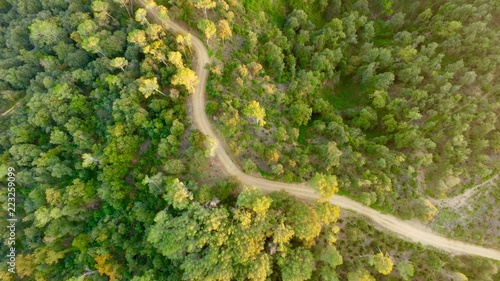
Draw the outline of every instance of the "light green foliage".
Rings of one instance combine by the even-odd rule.
[[[55,43],[59,40],[59,36],[61,36],[62,30],[57,24],[55,18],[48,20],[41,20],[37,19],[29,26],[30,34],[30,38],[33,42],[41,47],[45,45],[50,45]]]
[[[168,61],[176,66],[177,69],[182,69],[184,66],[181,53],[177,51],[173,52],[169,52],[168,55]]]
[[[82,156],[83,161],[82,163],[82,167],[86,168],[95,166],[97,162],[97,161],[92,155],[88,153],[86,153],[82,154]]]
[[[257,171],[257,165],[250,159],[246,159],[242,167],[245,172],[246,173],[251,174]]]
[[[292,228],[281,223],[274,231],[273,239],[273,243],[275,243],[282,247],[283,245],[288,243],[292,238],[294,234],[294,232]]]
[[[302,103],[298,103],[291,106],[289,110],[289,114],[292,121],[296,124],[300,126],[302,125],[306,125],[310,119],[312,114],[312,108],[308,107],[306,104]]]
[[[217,29],[219,38],[220,38],[224,41],[230,39],[232,36],[232,32],[228,21],[226,20],[219,20],[217,24]]]
[[[154,78],[146,79],[142,78],[138,80],[139,87],[138,90],[143,94],[145,98],[147,98],[156,93],[159,93],[163,95],[163,94],[159,89],[159,87],[158,82],[156,77],[152,77]]]
[[[326,202],[321,202],[316,208],[319,217],[321,221],[324,225],[328,225],[337,221],[340,215],[340,207],[331,205],[330,203]]]
[[[192,0],[193,3],[195,7],[199,9],[203,9],[205,17],[206,19],[207,15],[207,9],[212,9],[216,6],[216,2],[211,0]]]
[[[125,71],[124,68],[128,65],[128,61],[123,57],[117,57],[115,58],[110,60],[110,66],[117,68],[119,68],[123,71]]]
[[[327,201],[331,199],[336,192],[338,192],[338,185],[336,176],[332,175],[327,175],[320,173],[316,173],[311,180],[310,184],[315,190],[319,192],[321,200],[322,201]]]
[[[338,149],[337,145],[336,143],[332,141],[327,143],[324,148],[324,167],[326,171],[330,171],[333,168],[337,168],[340,164],[340,159],[342,155],[342,151]]]
[[[438,35],[439,35],[443,37],[450,37],[455,35],[461,30],[463,26],[461,22],[459,21],[451,21],[447,22],[444,22],[440,24],[439,23],[438,31]]]
[[[188,68],[184,67],[184,68],[179,69],[176,74],[172,77],[171,83],[174,85],[181,85],[185,86],[189,93],[194,93],[195,87],[198,83],[198,78],[195,72],[192,70]]]
[[[374,255],[372,255],[369,259],[369,263],[374,266],[376,270],[380,273],[384,275],[386,275],[390,274],[393,268],[394,263],[393,262],[390,258],[382,253],[378,253]]]
[[[144,25],[148,25],[150,24],[147,18],[147,11],[143,8],[138,8],[135,12],[135,20],[140,23]]]
[[[250,209],[260,216],[264,216],[271,205],[272,200],[270,198],[263,196],[261,191],[255,187],[245,187],[243,191],[239,195],[237,201],[237,205],[246,208]]]
[[[264,126],[266,123],[264,119],[266,115],[265,110],[263,107],[261,107],[259,102],[254,100],[248,104],[243,110],[243,114],[246,116],[254,118],[257,123],[261,126]]]
[[[193,198],[193,196],[187,189],[184,184],[177,179],[172,180],[174,181],[167,182],[165,189],[167,193],[162,197],[176,209],[183,209],[187,207],[189,203]]]
[[[359,269],[353,272],[349,272],[347,275],[348,279],[348,281],[376,281],[376,279],[372,276],[369,273],[366,269],[362,268]]]
[[[211,38],[215,35],[217,30],[215,25],[211,20],[205,19],[203,19],[198,22],[197,27],[202,31],[205,36],[207,43],[209,42]]]
[[[428,223],[433,220],[438,213],[438,210],[429,200],[425,199],[419,198],[414,200],[414,209],[417,216],[422,222],[427,223]]]
[[[311,252],[304,248],[298,248],[287,253],[286,262],[283,258],[282,262],[284,263],[281,270],[281,274],[282,280],[287,281],[301,281],[310,279],[314,266],[314,258]]]
[[[407,261],[400,261],[397,266],[398,273],[400,274],[404,281],[405,280],[410,280],[414,275],[414,267],[412,263]]]

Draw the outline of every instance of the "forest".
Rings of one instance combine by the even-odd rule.
[[[500,56],[498,24],[500,17],[500,8],[497,1],[338,1],[292,1],[287,4],[268,1],[246,1],[232,5],[229,11],[219,12],[219,18],[231,19],[233,14],[246,15],[233,20],[233,41],[228,48],[221,38],[211,70],[207,111],[227,141],[227,145],[245,171],[275,180],[290,182],[310,181],[317,173],[336,176],[341,193],[372,207],[408,219],[417,218],[424,223],[432,223],[439,215],[438,207],[432,202],[461,194],[468,188],[497,177],[499,167],[500,137],[498,120],[499,104],[498,64]],[[470,234],[454,228],[448,234],[473,242],[498,247],[500,231],[496,216],[485,215],[483,226],[473,226]],[[194,11],[185,6],[176,13],[187,19]],[[499,202],[497,195],[487,201],[491,212]],[[483,231],[489,225],[496,226],[492,232]]]
[[[319,190],[323,200],[302,202],[284,191],[265,194],[257,187],[241,185],[237,178],[223,176],[214,169],[214,140],[196,129],[191,119],[189,98],[199,80],[195,72],[191,36],[202,38],[213,61],[209,68],[206,111],[244,172],[286,182],[308,182],[317,186],[324,180],[337,183],[339,192],[376,209],[408,219],[416,218],[429,225],[445,218],[432,201],[451,197],[497,174],[500,145],[498,117],[500,84],[495,80],[500,60],[500,4],[494,0],[412,1],[359,1],[149,0],[0,0],[0,122],[4,132],[0,136],[0,196],[7,199],[7,167],[16,170],[16,273],[12,275],[3,259],[10,252],[4,243],[10,234],[2,232],[0,280],[287,280],[500,280],[499,262],[480,257],[454,255],[413,243],[372,226],[369,221],[325,202],[338,190]],[[498,249],[500,228],[484,231],[490,221],[498,220],[493,208],[500,200],[497,184],[485,215],[466,233],[450,230],[444,234]],[[173,20],[185,22],[193,35],[175,34],[167,26]],[[7,228],[7,207],[2,203],[0,228]]]

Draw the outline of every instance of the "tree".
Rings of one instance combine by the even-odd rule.
[[[165,191],[166,189],[166,194],[162,197],[176,209],[180,210],[185,209],[189,205],[191,200],[193,200],[193,195],[189,192],[184,184],[177,179],[174,179],[166,184]]]
[[[123,57],[117,57],[115,58],[110,60],[110,66],[112,67],[119,68],[123,71],[125,71],[124,67],[125,68],[128,64],[128,61]]]
[[[283,281],[296,281],[309,280],[313,271],[315,262],[312,253],[308,250],[301,247],[296,249],[292,250],[287,254],[286,258],[281,258],[278,262],[281,266],[281,276]]]
[[[273,236],[273,243],[278,244],[279,248],[283,248],[283,245],[287,244],[292,238],[294,234],[294,230],[290,226],[283,224],[285,223],[281,223],[275,228]]]
[[[140,23],[144,25],[150,25],[150,23],[147,18],[147,11],[143,8],[138,8],[135,13],[135,20]]]
[[[247,187],[245,186],[242,192],[238,196],[236,204],[241,207],[249,209],[256,213],[260,218],[264,217],[271,205],[272,199],[268,197],[263,195],[261,190],[255,187]]]
[[[188,68],[184,67],[177,71],[177,72],[172,78],[171,83],[174,85],[181,85],[185,86],[189,93],[194,93],[195,89],[195,87],[198,83],[198,78],[195,72],[192,70]]]
[[[381,252],[371,256],[369,260],[369,264],[373,265],[377,271],[384,275],[389,275],[392,270],[394,265],[392,260]]]
[[[204,34],[205,35],[207,44],[208,44],[209,40],[215,35],[217,30],[215,25],[211,20],[205,19],[203,19],[198,22],[197,26]]]
[[[157,11],[157,18],[161,25],[165,28],[167,28],[170,18],[169,17],[167,8],[163,6],[158,6]]]
[[[194,4],[195,7],[199,9],[203,9],[205,17],[206,19],[207,17],[207,9],[211,9],[215,7],[216,6],[216,2],[211,0],[192,0]]]
[[[438,213],[438,210],[429,200],[421,198],[416,198],[413,203],[413,207],[418,218],[425,223],[428,223],[433,220]]]
[[[338,185],[337,180],[335,175],[327,175],[319,173],[316,173],[313,177],[310,182],[310,184],[315,190],[319,192],[321,201],[327,201],[331,199],[336,192],[338,192]]]
[[[337,221],[340,215],[340,209],[338,206],[334,206],[330,204],[327,202],[322,202],[324,203],[319,203],[317,207],[316,208],[318,215],[321,221],[324,225],[328,225]]]
[[[94,53],[98,53],[106,57],[106,56],[101,48],[99,44],[100,43],[100,39],[98,37],[90,36],[90,37],[83,39],[82,43],[81,44],[83,49],[89,52]]]
[[[302,125],[306,125],[310,119],[312,114],[312,108],[308,107],[305,103],[300,102],[292,105],[289,110],[289,114],[292,121],[296,124],[300,126]]]
[[[180,44],[181,49],[185,54],[185,48],[189,48],[188,49],[191,54],[191,48],[192,44],[191,39],[192,41],[192,37],[190,33],[184,34],[186,35],[178,34],[176,37],[176,41],[179,45]]]
[[[260,126],[264,126],[266,123],[264,119],[266,115],[265,110],[263,107],[261,107],[259,102],[254,100],[248,104],[243,110],[243,113],[245,116],[253,118]]]
[[[91,5],[93,11],[97,13],[101,13],[113,19],[116,19],[110,15],[112,14],[108,14],[109,4],[108,2],[100,1],[93,1]]]
[[[129,7],[126,5],[132,5],[132,1],[128,0],[113,0],[113,2],[121,4],[126,10],[129,16],[132,17],[131,10],[133,9],[131,9],[132,7],[131,6],[129,10]]]
[[[175,136],[179,136],[183,134],[185,132],[185,128],[182,122],[181,122],[177,119],[175,119],[172,124],[172,126],[170,129],[170,133]]]
[[[98,270],[100,275],[107,275],[111,281],[112,280],[121,279],[121,274],[120,276],[117,272],[119,268],[119,265],[115,264],[112,262],[108,261],[111,255],[107,254],[105,255],[99,255],[94,258],[95,262],[96,262],[95,266],[97,270]]]
[[[147,98],[153,94],[155,93],[159,93],[165,96],[159,89],[159,84],[158,86],[157,78],[155,77],[148,79],[142,78],[142,77],[138,80],[139,86],[139,91],[143,94],[145,98]]]
[[[182,173],[185,169],[184,165],[180,159],[170,159],[169,161],[168,159],[163,167],[166,172],[167,173],[171,175],[178,175]]]
[[[349,281],[376,281],[376,279],[372,276],[371,276],[367,270],[363,268],[359,268],[354,272],[350,272],[347,274],[348,280]]]
[[[329,171],[332,167],[336,167],[340,165],[340,158],[342,155],[342,151],[338,149],[337,145],[336,143],[332,141],[333,142],[329,142],[323,147],[322,151],[323,150],[322,156],[325,157],[324,160],[324,167],[326,171]]]
[[[176,66],[177,69],[181,69],[184,67],[181,53],[177,51],[173,51],[175,52],[169,52],[168,55],[168,61]]]
[[[30,38],[35,45],[45,46],[43,45],[51,45],[57,42],[60,38],[62,31],[62,29],[56,24],[55,19],[49,20],[41,20],[37,19],[29,26],[30,34]]]
[[[244,160],[242,168],[245,173],[251,174],[257,171],[257,166],[254,161],[251,160],[251,159],[248,159]]]
[[[217,28],[219,37],[224,41],[232,37],[232,33],[231,29],[227,20],[223,19],[218,21]]]
[[[91,168],[95,166],[98,162],[98,160],[94,158],[91,154],[87,153],[82,154],[82,156],[83,161],[82,164],[83,169],[84,168],[88,168],[89,167]]]
[[[388,94],[387,91],[384,91],[376,90],[369,96],[373,99],[372,102],[373,106],[376,108],[383,108],[386,104],[388,98]]]
[[[81,38],[85,38],[96,34],[98,27],[96,23],[92,20],[90,19],[86,19],[78,25],[77,29],[77,33]]]
[[[145,47],[147,44],[147,39],[145,31],[137,29],[133,29],[135,30],[130,31],[127,37],[127,41],[138,45],[140,47]]]
[[[205,140],[205,156],[208,157],[214,157],[215,155],[215,151],[217,144],[216,139],[212,137],[208,136],[207,136]]]
[[[398,273],[400,274],[404,281],[409,280],[413,277],[414,273],[414,267],[412,263],[408,261],[400,261],[397,266]]]

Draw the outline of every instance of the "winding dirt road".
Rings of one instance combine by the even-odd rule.
[[[208,75],[208,71],[205,67],[210,61],[206,47],[196,36],[192,36],[192,45],[197,57],[196,71],[199,81],[192,96],[192,117],[195,125],[200,131],[214,139],[216,143],[215,154],[225,173],[237,177],[244,184],[248,186],[255,186],[259,187],[266,193],[283,190],[301,199],[315,199],[319,197],[312,189],[305,184],[294,184],[271,181],[261,178],[245,174],[241,170],[232,160],[214,132],[205,112],[205,92]],[[343,196],[335,195],[330,202],[332,204],[370,218],[373,222],[405,239],[441,249],[454,254],[462,254],[475,255],[493,259],[500,261],[500,251],[486,248],[446,238],[435,233],[419,224],[401,220],[395,217],[381,213]],[[174,32],[184,34],[188,33],[187,29],[175,22],[170,21],[169,26]],[[156,18],[156,14],[154,9],[148,9],[149,13]]]

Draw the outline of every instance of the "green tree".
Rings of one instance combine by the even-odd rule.
[[[419,199],[415,199],[413,203],[413,207],[415,211],[415,213],[420,220],[425,223],[428,223],[434,219],[438,213],[438,209],[428,200],[427,199],[417,198]]]
[[[137,29],[134,29],[128,33],[127,40],[129,42],[136,44],[140,47],[145,47],[147,44],[147,39],[145,31]]]
[[[414,275],[414,267],[412,263],[408,261],[400,261],[397,266],[398,273],[400,274],[404,281],[405,280],[410,280]]]
[[[370,274],[367,270],[363,268],[360,268],[353,272],[349,272],[347,275],[348,279],[348,281],[376,281],[376,279],[372,276]]]
[[[285,258],[277,262],[281,264],[281,274],[282,280],[287,281],[296,281],[309,280],[312,274],[314,267],[315,262],[312,253],[308,250],[304,248],[299,248],[290,251]]]
[[[184,66],[181,53],[176,51],[172,52],[169,52],[168,55],[168,61],[174,65],[178,69],[182,69]]]
[[[264,126],[266,123],[266,121],[264,121],[265,115],[266,117],[265,108],[261,107],[259,102],[254,100],[248,104],[243,110],[243,113],[245,116],[253,118],[260,126]]]
[[[125,67],[128,65],[128,61],[123,57],[117,57],[110,60],[110,66],[115,68],[119,68],[123,71],[125,71]]]
[[[384,275],[386,275],[390,274],[393,268],[393,261],[387,256],[380,252],[376,254],[371,256],[369,260],[369,264],[373,265],[378,272]]]
[[[30,38],[35,45],[43,46],[46,45],[51,45],[57,42],[62,34],[62,30],[57,24],[55,18],[49,20],[41,20],[37,19],[29,26],[30,34]]]
[[[211,20],[205,19],[203,19],[199,21],[197,25],[198,29],[202,31],[205,36],[207,44],[208,44],[210,39],[215,35],[217,30],[215,25]]]
[[[211,0],[192,0],[194,4],[195,7],[199,9],[203,9],[203,10],[205,17],[206,19],[207,17],[207,9],[212,9],[216,6],[216,2]]]
[[[150,25],[150,23],[147,18],[147,11],[143,8],[138,8],[135,12],[135,20],[140,23],[144,25]]]
[[[177,179],[175,179],[168,182],[167,183],[165,188],[166,192],[163,198],[176,209],[181,209],[179,210],[185,209],[193,198],[193,195],[188,190],[184,184]]]
[[[172,78],[171,83],[174,85],[181,85],[185,86],[189,93],[194,93],[195,89],[195,87],[198,83],[198,78],[195,72],[192,70],[188,68],[184,67],[177,71],[177,72]]]
[[[221,19],[223,20],[219,20],[217,24],[218,36],[224,41],[232,37],[232,32],[229,24],[227,20]]]
[[[157,78],[155,77],[148,79],[143,78],[141,77],[138,81],[139,91],[143,94],[146,99],[155,93],[159,93],[164,96],[166,96],[159,89],[159,84],[158,86]]]
[[[316,173],[313,177],[310,182],[310,184],[315,190],[319,192],[321,201],[327,201],[331,199],[336,192],[338,192],[338,185],[337,181],[336,176],[332,175],[327,175],[319,173]]]
[[[310,119],[312,114],[312,108],[308,107],[305,103],[296,103],[291,106],[288,112],[292,121],[296,124],[300,126],[302,125],[306,125]]]

